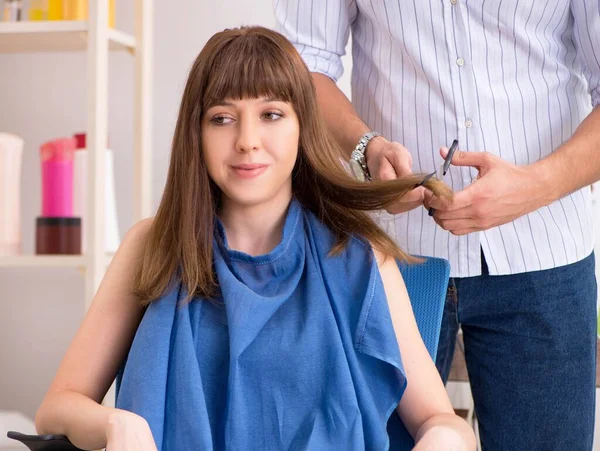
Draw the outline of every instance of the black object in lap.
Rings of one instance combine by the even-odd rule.
[[[45,435],[28,435],[13,431],[8,431],[7,437],[21,442],[27,446],[32,451],[83,451],[71,443],[65,435],[53,435],[49,434]]]

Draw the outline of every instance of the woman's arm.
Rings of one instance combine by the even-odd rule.
[[[438,372],[420,336],[405,285],[395,260],[375,250],[375,256],[378,264],[389,306],[391,316],[408,382],[407,387],[398,406],[397,411],[409,432],[415,439],[415,450],[443,449],[454,450],[475,450],[475,438],[472,428],[463,420],[455,414]]]
[[[109,428],[122,423],[122,418],[133,419],[133,414],[100,405],[127,354],[144,311],[131,289],[141,256],[146,235],[150,226],[150,220],[143,220],[128,232],[107,271],[80,328],[76,334],[36,415],[35,422],[38,434],[65,434],[75,446],[85,449],[105,448]]]

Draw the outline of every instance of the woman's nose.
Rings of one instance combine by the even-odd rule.
[[[252,121],[247,120],[245,121],[242,120],[239,127],[239,132],[236,144],[236,149],[240,152],[248,152],[260,149],[260,136],[258,128],[258,124],[256,124]]]

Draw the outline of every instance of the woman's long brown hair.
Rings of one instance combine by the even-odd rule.
[[[145,304],[159,298],[174,281],[181,281],[189,295],[211,299],[218,287],[213,268],[213,236],[219,195],[218,188],[209,178],[201,146],[201,123],[204,112],[213,105],[225,99],[268,97],[291,103],[298,117],[300,126],[299,155],[292,176],[293,195],[335,233],[337,240],[332,253],[341,251],[352,234],[368,240],[375,248],[400,260],[412,261],[374,221],[367,212],[382,209],[394,203],[423,180],[424,175],[413,175],[391,181],[364,183],[355,180],[345,172],[338,159],[341,154],[339,147],[327,130],[318,108],[315,89],[309,71],[293,45],[279,33],[262,27],[244,27],[219,32],[209,40],[193,64],[185,87],[175,130],[166,186],[156,215],[153,220],[133,290]],[[423,185],[438,195],[449,196],[450,190],[438,180],[431,179]]]

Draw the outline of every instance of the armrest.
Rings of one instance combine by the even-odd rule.
[[[13,431],[8,431],[7,437],[21,442],[27,446],[32,451],[84,451],[72,444],[65,435],[54,435],[50,434],[44,435],[28,435]]]

